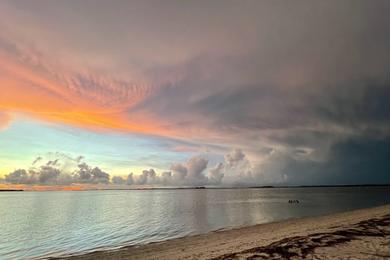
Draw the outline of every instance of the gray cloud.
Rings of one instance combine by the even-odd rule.
[[[371,184],[390,183],[390,175],[388,174],[390,170],[390,163],[388,159],[390,152],[390,139],[374,139],[368,138],[364,139],[358,138],[350,138],[350,139],[334,144],[330,149],[327,160],[316,162],[307,162],[296,160],[289,160],[284,171],[292,177],[289,182],[297,184],[302,183],[312,184],[315,183],[340,184]]]
[[[233,167],[237,165],[240,161],[244,160],[245,156],[241,149],[236,149],[231,153],[229,153],[225,155],[225,161],[227,162],[228,166]]]
[[[111,180],[112,183],[115,184],[126,184],[127,180],[120,176],[113,176]]]
[[[36,182],[33,176],[35,173],[29,172],[24,169],[18,169],[6,175],[5,176],[5,181],[10,183],[17,184],[28,184]]]
[[[34,167],[37,163],[43,160],[42,156],[37,157],[34,161],[31,168],[27,170],[23,169],[18,169],[4,176],[5,181],[9,183],[18,184],[32,184],[63,185],[74,183],[107,184],[110,182],[110,175],[97,167],[90,167],[86,162],[82,162],[82,157],[73,158],[67,155],[60,153],[54,153],[58,158],[51,160],[49,160],[38,167]],[[72,163],[76,163],[81,162],[76,165],[76,169],[70,166]]]
[[[25,41],[27,46],[35,46],[47,56],[71,64],[83,64],[91,73],[74,72],[64,80],[62,72],[53,73],[64,81],[71,81],[83,97],[110,108],[119,108],[133,96],[131,90],[144,97],[136,106],[123,108],[129,118],[141,114],[150,116],[151,121],[162,122],[164,129],[173,130],[182,139],[190,139],[196,143],[223,147],[210,151],[221,153],[231,147],[243,147],[225,156],[225,162],[207,171],[208,161],[201,158],[192,158],[186,163],[173,164],[167,173],[158,174],[147,169],[140,176],[132,175],[127,178],[128,184],[178,184],[237,183],[251,184],[274,183],[296,184],[313,182],[320,183],[388,181],[386,177],[379,173],[370,179],[369,167],[383,171],[387,169],[383,157],[389,144],[390,132],[390,15],[390,2],[385,0],[307,1],[302,0],[291,3],[284,1],[245,1],[238,6],[235,1],[192,2],[170,1],[162,3],[139,1],[110,3],[85,1],[56,3],[34,1],[34,3],[14,1],[4,2],[0,11],[2,26],[16,33],[2,36],[12,42]],[[81,158],[76,160],[78,165],[77,180],[82,182],[107,181],[107,174],[96,168],[84,165]],[[146,88],[144,93],[130,82],[133,74],[159,88]],[[0,47],[10,53],[21,54],[16,46],[0,40]],[[117,76],[124,80],[98,80],[93,71],[103,72],[113,78]],[[31,64],[36,64],[36,69],[44,67],[40,59],[29,58]],[[25,175],[18,171],[12,178],[25,180]],[[36,32],[40,37],[29,39],[30,32]],[[67,56],[58,55],[58,49]]]
[[[47,165],[41,166],[39,173],[39,183],[47,184],[48,183],[56,183],[57,179],[60,175],[61,173],[59,169],[49,166],[48,167],[49,163]]]
[[[311,156],[310,151],[300,150],[297,155],[290,151],[280,152],[273,152],[260,163],[252,163],[248,161],[234,169],[235,174],[234,178],[224,178],[229,184],[246,186],[257,185],[316,185],[320,184],[324,185],[357,184],[373,184],[390,183],[390,176],[388,173],[390,169],[390,164],[388,158],[390,151],[390,143],[389,139],[362,139],[358,137],[336,143],[330,147],[327,153],[324,157],[319,158]]]
[[[33,165],[40,161],[41,159],[42,161],[42,157],[40,156],[39,156],[32,162],[32,166]]]
[[[188,174],[187,174],[186,178],[191,182],[193,182],[201,184],[207,182],[207,179],[203,172],[207,168],[208,160],[205,159],[201,157],[197,156],[190,159],[187,163]]]
[[[191,157],[186,163],[180,163],[172,164],[171,171],[164,171],[159,174],[153,169],[145,170],[139,175],[135,176],[131,173],[128,177],[127,185],[143,185],[166,186],[187,186],[210,185],[216,185],[220,184],[223,177],[223,164],[217,164],[214,168],[210,169],[209,176],[206,176],[206,171],[208,164],[208,160],[199,156]]]
[[[135,183],[134,182],[133,173],[130,173],[127,177],[127,182],[126,180],[127,185],[131,185]]]
[[[54,159],[56,160],[51,160],[46,163],[46,166],[57,166],[59,163],[59,159]]]
[[[170,179],[174,184],[185,185],[201,185],[206,184],[208,180],[204,173],[205,169],[206,169],[208,164],[208,160],[198,156],[190,158],[185,164],[177,163],[179,164],[172,164],[170,169],[173,173],[166,173],[165,176],[166,183]]]
[[[137,177],[135,180],[135,184],[141,185],[150,184],[158,184],[159,182],[158,178],[154,169],[150,169],[148,170],[143,170],[142,174],[138,176]]]
[[[164,171],[166,172],[162,172],[160,178],[162,185],[170,185],[168,184],[172,183],[172,172],[168,171]]]
[[[186,178],[188,170],[187,167],[182,164],[173,164],[170,169],[173,171],[173,178],[174,178],[178,181],[182,181]]]
[[[362,141],[359,137],[332,144],[326,153],[321,156],[314,155],[312,150],[303,148],[291,150],[278,151],[272,150],[260,161],[251,161],[241,149],[234,149],[224,156],[224,161],[208,168],[208,160],[199,156],[192,157],[185,163],[172,164],[171,170],[159,173],[153,169],[145,170],[139,175],[130,174],[125,178],[121,176],[114,176],[110,182],[117,185],[138,186],[148,185],[157,187],[162,186],[213,186],[217,185],[230,186],[277,185],[315,185],[320,183],[329,185],[344,184],[371,184],[390,183],[388,154],[390,154],[390,140],[381,138]],[[77,165],[77,170],[70,173],[64,172],[57,168],[60,164],[56,162],[53,167],[53,160],[36,168],[32,168],[28,170],[20,169],[5,175],[4,182],[18,184],[47,184],[52,185],[77,183],[106,184],[110,183],[109,174],[96,167],[92,167],[83,161]]]
[[[109,174],[101,170],[100,168],[96,167],[91,167],[84,162],[78,165],[78,169],[74,174],[74,178],[75,182],[84,183],[92,183],[97,184],[99,183],[108,184],[110,180],[110,178]]]
[[[69,184],[73,182],[71,175],[62,172],[58,169],[50,166],[44,165],[40,167],[39,166],[38,170],[32,169],[27,170],[23,169],[19,169],[12,172],[6,175],[5,176],[5,181],[9,183],[18,184],[48,184],[52,185],[61,184]]]
[[[294,160],[299,156],[301,161],[327,160],[332,147],[351,138],[358,138],[362,141],[377,138],[384,140],[390,136],[390,76],[390,30],[386,27],[390,20],[387,14],[390,4],[384,0],[369,4],[363,1],[321,3],[309,1],[299,1],[293,4],[277,2],[269,3],[250,3],[251,11],[245,10],[245,22],[249,22],[253,46],[245,46],[246,52],[223,53],[211,51],[205,54],[200,53],[178,65],[165,67],[164,74],[173,71],[181,75],[180,79],[158,92],[129,112],[145,111],[167,121],[167,128],[181,128],[181,133],[201,142],[215,142],[230,147],[243,147],[251,159],[264,157],[263,148],[285,156]],[[241,27],[240,23],[233,27],[233,33]],[[242,44],[234,43],[234,47],[245,48]],[[296,151],[305,151],[306,155],[297,155]],[[249,36],[244,33],[242,39],[248,40]]]
[[[209,177],[208,175],[209,180],[209,184],[213,184],[216,185],[221,184],[222,180],[224,176],[224,171],[223,173],[224,167],[223,163],[218,163],[217,165],[209,170]]]

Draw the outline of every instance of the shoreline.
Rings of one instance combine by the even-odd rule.
[[[50,189],[36,189],[16,188],[0,188],[0,192],[10,192],[21,191],[25,192],[56,191],[130,191],[169,190],[212,190],[235,189],[276,189],[315,188],[356,188],[385,187],[389,187],[390,184],[346,184],[344,185],[304,185],[282,186],[269,186],[271,185],[263,186],[205,186],[185,187],[187,186],[179,187],[139,187],[131,188],[127,187],[123,188],[101,188],[61,189],[53,189],[53,187],[57,187],[59,186],[47,185],[38,185],[38,187],[49,187]],[[64,186],[66,187],[81,188],[78,186]],[[30,188],[36,185],[31,185]]]
[[[279,259],[292,258],[300,259],[317,257],[319,259],[336,258],[342,256],[363,259],[371,259],[375,257],[379,259],[390,257],[390,204],[382,206],[345,212],[322,216],[300,218],[268,223],[228,230],[216,231],[198,235],[190,236],[142,245],[125,246],[115,250],[98,251],[77,255],[73,255],[50,259],[78,259],[82,260],[99,259],[235,259],[244,259],[256,257],[256,259]]]

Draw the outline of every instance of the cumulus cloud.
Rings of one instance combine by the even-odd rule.
[[[24,169],[18,169],[6,175],[5,176],[5,181],[9,183],[28,184],[41,184],[54,185],[59,184],[59,185],[75,183],[106,184],[110,182],[110,175],[97,167],[91,167],[86,162],[82,162],[82,157],[73,158],[67,155],[59,153],[55,153],[50,156],[56,156],[59,158],[49,160],[39,166],[35,166],[44,160],[43,157],[39,156],[33,161],[32,166],[28,170]],[[74,167],[71,165],[77,162],[81,162]]]
[[[153,170],[155,169],[150,169],[148,170],[143,170],[142,174],[136,177],[138,178],[135,179],[135,183],[141,185],[150,184],[154,184],[158,183],[158,179],[155,171]]]
[[[23,169],[19,169],[12,172],[6,175],[5,176],[5,181],[9,183],[18,184],[54,184],[52,185],[59,184],[67,184],[72,183],[71,177],[69,174],[63,173],[58,169],[50,166],[42,165],[38,170],[32,169],[27,170]]]
[[[112,183],[115,184],[124,184],[126,183],[126,179],[122,178],[124,177],[118,176],[113,176],[111,180]]]
[[[206,169],[208,164],[208,160],[199,156],[198,156],[191,158],[187,163],[187,165],[188,173],[186,177],[191,183],[197,183],[201,184],[207,182],[207,178],[204,174],[204,170]]]
[[[170,168],[170,171],[164,171],[159,174],[152,169],[145,170],[139,175],[134,175],[131,173],[128,178],[127,185],[142,185],[171,186],[189,186],[212,185],[221,185],[224,177],[224,170],[228,167],[226,162],[222,163],[217,163],[214,167],[208,168],[209,161],[201,156],[194,156],[184,163],[173,163]]]
[[[99,183],[108,184],[110,180],[110,178],[109,174],[101,170],[100,168],[96,167],[90,167],[87,163],[83,162],[78,165],[78,169],[74,174],[74,178],[75,182],[86,183],[90,183],[97,184]]]
[[[47,165],[41,166],[39,173],[39,179],[38,177],[39,182],[45,184],[52,183],[56,183],[57,179],[61,173],[59,169],[52,167]]]
[[[160,177],[161,183],[164,185],[168,185],[172,183],[172,172],[170,171],[165,171],[164,173],[163,171]]]
[[[185,164],[178,163],[172,164],[170,168],[171,172],[164,172],[164,182],[166,183],[170,182],[177,185],[202,185],[207,184],[208,180],[207,176],[205,176],[204,172],[208,164],[208,160],[199,156],[191,157]]]
[[[330,146],[329,150],[325,155],[317,156],[309,149],[302,148],[293,150],[272,150],[260,161],[251,161],[243,150],[235,149],[224,156],[224,160],[213,165],[209,166],[209,160],[200,156],[194,156],[184,163],[176,163],[172,164],[169,171],[158,172],[151,168],[143,171],[139,174],[130,173],[127,177],[115,176],[110,180],[110,175],[98,167],[93,167],[84,162],[71,157],[73,162],[79,162],[74,170],[65,171],[63,159],[57,159],[49,160],[38,167],[32,167],[28,170],[18,169],[6,175],[4,179],[5,183],[22,184],[45,184],[49,185],[78,183],[99,184],[112,184],[133,187],[146,185],[155,187],[166,186],[172,187],[179,186],[217,186],[294,185],[339,184],[390,183],[390,178],[388,174],[390,167],[388,158],[390,143],[388,138],[385,143],[380,139],[361,141],[358,137]]]
[[[134,182],[133,173],[130,173],[127,177],[126,183],[128,184],[126,185],[130,185],[134,184]]]
[[[18,169],[6,175],[5,176],[5,181],[14,184],[28,184],[33,183],[35,182],[34,177],[34,173],[29,172],[24,169]]]
[[[243,153],[241,149],[234,149],[232,153],[229,153],[225,155],[225,160],[227,164],[229,167],[233,167],[235,166],[245,158],[245,154]]]
[[[169,171],[165,171],[158,173],[153,169],[143,170],[141,174],[135,175],[132,173],[128,175],[127,181],[127,185],[141,185],[164,186],[191,186],[206,185],[211,184],[213,185],[221,183],[223,176],[222,170],[220,164],[211,170],[210,176],[206,176],[206,171],[208,164],[208,160],[199,156],[194,156],[189,159],[186,163],[176,163],[172,164]]]
[[[218,163],[215,167],[211,168],[209,172],[209,183],[212,184],[220,184],[224,175],[224,171],[223,173],[224,167],[223,163]]]
[[[178,181],[182,181],[186,178],[188,170],[187,171],[187,167],[182,164],[178,163],[179,164],[173,164],[170,169],[173,173],[173,178]]]
[[[91,166],[84,161],[81,156],[74,158],[67,155],[54,153],[53,156],[58,156],[59,158],[47,160],[45,163],[43,156],[38,157],[33,163],[31,168],[27,170],[23,169],[19,169],[4,176],[7,183],[22,184],[45,184],[49,185],[79,183],[90,184],[108,184],[110,183],[118,185],[139,186],[147,185],[152,186],[178,186],[221,185],[235,185],[236,183],[247,184],[256,182],[255,176],[260,176],[252,173],[257,171],[246,158],[244,152],[239,149],[235,149],[230,153],[225,155],[225,161],[220,162],[213,166],[208,166],[209,161],[201,156],[197,156],[191,157],[186,163],[175,163],[171,165],[170,170],[159,173],[152,169],[143,170],[140,174],[136,175],[131,172],[126,178],[121,176],[114,176],[110,181],[110,175],[98,167]],[[267,181],[266,174],[258,180],[265,182]],[[76,165],[74,168],[68,166],[72,163]],[[39,162],[43,163],[39,166],[35,166]],[[223,178],[227,175],[226,181]]]
[[[154,169],[151,169],[147,170],[143,170],[141,174],[139,175],[134,176],[133,173],[132,173],[128,175],[127,184],[130,185],[158,185],[156,186],[165,185],[171,185],[178,184],[181,182],[176,182],[173,180],[171,172],[163,172],[159,175]]]

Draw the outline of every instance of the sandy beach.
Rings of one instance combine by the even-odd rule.
[[[77,256],[73,256],[69,258],[86,260],[93,259],[386,259],[390,258],[390,205],[353,211],[324,216],[295,219],[241,228],[232,230],[213,232],[206,234],[187,237],[139,246],[132,246],[110,251],[99,251]]]

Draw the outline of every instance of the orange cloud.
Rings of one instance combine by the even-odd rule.
[[[168,115],[162,115],[154,109],[133,109],[152,96],[156,96],[163,91],[162,86],[170,86],[181,79],[181,72],[170,72],[165,76],[159,76],[153,77],[153,72],[150,80],[145,79],[142,73],[115,77],[113,73],[92,69],[88,67],[82,68],[81,62],[70,61],[69,57],[64,57],[62,64],[62,54],[58,53],[44,55],[32,47],[20,41],[5,39],[0,37],[0,97],[0,111],[6,111],[10,114],[17,112],[52,123],[62,123],[97,131],[108,129],[130,132],[141,133],[187,140],[189,136],[192,140],[218,140],[227,137],[211,131],[195,117],[190,119],[198,124],[186,124],[178,123]],[[183,121],[182,117],[179,121]]]
[[[0,111],[0,130],[1,130],[7,127],[11,119],[11,118],[8,114],[4,113],[1,113]]]
[[[65,123],[81,127],[92,128],[98,127],[153,134],[167,134],[156,121],[141,113],[130,115],[126,112],[152,94],[156,88],[144,82],[134,83],[102,76],[97,76],[90,73],[74,73],[46,65],[39,56],[37,57],[27,51],[20,53],[8,53],[0,50],[0,94],[0,110],[22,112],[44,120]],[[0,127],[4,120],[0,117]]]

